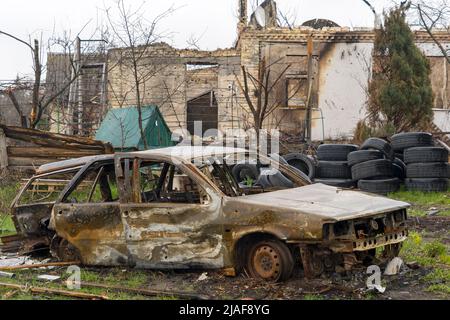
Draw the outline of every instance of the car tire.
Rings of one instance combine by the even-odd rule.
[[[354,180],[348,179],[315,179],[314,183],[321,183],[326,185],[331,186],[342,188],[352,188],[356,187],[356,183]]]
[[[319,161],[347,161],[347,157],[349,153],[353,152],[358,150],[358,146],[349,144],[323,144],[318,147],[317,154]]]
[[[362,180],[358,181],[358,188],[362,191],[373,193],[377,194],[386,195],[389,193],[398,191],[400,188],[401,181],[397,178],[390,178],[392,179],[376,180]]]
[[[377,150],[383,153],[388,159],[393,160],[394,158],[394,151],[391,145],[386,141],[382,139],[378,138],[368,138],[362,145],[360,149],[363,150],[368,150],[372,149]]]
[[[294,260],[292,254],[287,246],[283,243],[277,240],[265,240],[258,242],[252,246],[247,257],[246,269],[252,277],[261,279],[272,282],[281,282],[290,278],[294,268]]]
[[[450,178],[450,165],[447,163],[442,163],[436,162],[438,163],[413,163],[407,165],[407,175],[406,173],[407,178]]]
[[[347,179],[351,178],[351,171],[346,161],[319,161],[318,166],[316,169],[316,174],[317,178],[343,179]]]
[[[383,159],[384,155],[381,151],[377,150],[358,150],[360,151],[355,151],[348,154],[348,165],[351,166],[364,162],[372,160]]]
[[[314,178],[316,174],[315,165],[312,159],[305,155],[298,153],[292,153],[283,157],[287,162],[290,165],[296,168],[306,174],[309,178],[309,179],[313,179]]]
[[[391,143],[393,148],[396,152],[405,150],[406,149],[416,147],[426,147],[433,146],[433,138],[431,134],[423,132],[411,132],[409,133],[403,133],[397,134],[391,137]]]
[[[277,169],[276,173],[268,175],[268,180],[272,187],[278,187],[293,188],[294,186],[293,182],[286,177],[279,171]]]
[[[415,179],[405,179],[405,185],[407,190],[411,191],[434,192],[446,192],[450,186],[449,179],[443,178],[420,178]]]
[[[448,162],[449,153],[446,149],[438,147],[416,147],[414,148],[410,148],[405,150],[404,155],[404,160],[406,164],[417,163],[440,162]]]
[[[237,164],[232,168],[232,173],[235,179],[238,183],[244,181],[245,177],[249,177],[256,181],[257,180],[259,176],[259,172],[257,166],[254,164]]]
[[[272,153],[274,154],[270,154],[269,157],[274,160],[280,162],[278,163],[287,164],[289,163],[285,160],[285,158],[276,153]]]
[[[406,165],[401,159],[397,158],[395,158],[393,162],[393,164],[394,176],[402,180],[404,180],[406,177],[406,169],[407,169]]]
[[[353,180],[360,180],[377,178],[381,177],[385,177],[392,178],[394,175],[392,161],[385,159],[381,159],[377,160],[373,160],[357,164],[351,168],[352,176]]]

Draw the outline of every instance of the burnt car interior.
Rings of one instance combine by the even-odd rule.
[[[232,169],[236,164],[236,159],[218,158],[220,157],[210,158],[199,165],[197,165],[200,170],[204,174],[220,188],[224,194],[231,197],[269,192],[303,186],[307,183],[299,183],[299,177],[295,177],[292,173],[285,171],[279,163],[273,167],[273,161],[266,159],[262,161],[258,161],[258,164],[248,155],[237,160],[238,164],[246,163],[257,167],[259,172],[259,176],[256,180],[243,183],[235,178],[232,173]]]
[[[135,172],[131,172],[133,187],[138,189],[142,203],[160,202],[165,203],[169,202],[174,203],[184,203],[197,204],[201,203],[202,196],[201,188],[190,177],[185,174],[176,166],[170,163],[164,162],[151,162],[134,160],[141,163],[132,166],[139,169]]]

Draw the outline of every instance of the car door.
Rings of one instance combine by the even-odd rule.
[[[116,164],[119,187],[121,194],[121,211],[130,262],[137,267],[152,268],[185,268],[196,267],[219,268],[223,266],[224,249],[222,241],[223,231],[221,221],[221,199],[213,193],[208,193],[186,168],[177,166],[167,161],[154,161],[138,158],[116,159]],[[187,190],[192,187],[191,191]]]
[[[108,162],[96,162],[89,165],[77,175],[58,203],[55,204],[53,216],[55,229],[59,237],[66,240],[77,249],[83,263],[90,265],[99,265],[106,266],[127,264],[127,252],[120,210],[113,159]]]

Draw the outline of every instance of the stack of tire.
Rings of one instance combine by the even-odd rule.
[[[323,144],[318,147],[317,154],[318,161],[316,169],[315,182],[337,187],[348,188],[356,187],[356,183],[352,178],[350,167],[347,162],[347,158],[349,154],[359,149],[358,146],[349,144]]]
[[[434,146],[432,135],[428,133],[419,132],[397,134],[392,137],[392,146],[396,153],[403,154],[403,159],[407,166],[405,184],[407,189],[412,191],[435,192],[443,192],[447,191],[449,187],[450,167],[448,160],[449,154],[447,150],[443,148]]]
[[[370,138],[361,145],[360,150],[350,153],[347,158],[349,166],[351,167],[352,179],[356,181],[359,189],[367,192],[385,195],[399,190],[401,182],[405,177],[405,165],[400,159],[395,157],[393,147],[386,141],[379,138]]]

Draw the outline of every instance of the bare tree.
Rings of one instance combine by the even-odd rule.
[[[174,12],[176,8],[172,7],[157,15],[153,20],[149,21],[144,14],[144,1],[140,6],[136,7],[128,6],[125,0],[116,0],[114,8],[107,8],[106,13],[108,22],[113,34],[116,39],[118,44],[125,47],[119,63],[130,70],[133,80],[132,93],[134,93],[138,115],[138,124],[142,140],[145,148],[148,149],[148,144],[143,126],[142,111],[142,107],[144,100],[145,86],[147,81],[154,76],[158,71],[153,69],[145,68],[144,61],[147,57],[149,46],[158,42],[167,37],[166,33],[158,31],[158,24],[165,18]]]
[[[42,42],[34,38],[33,45],[9,33],[0,30],[0,34],[8,37],[26,46],[30,50],[33,62],[34,78],[32,84],[27,83],[32,92],[32,106],[29,118],[31,128],[36,128],[44,113],[51,104],[61,95],[62,95],[77,78],[80,75],[78,70],[72,73],[72,77],[55,91],[50,94],[43,94],[42,76],[45,69],[41,62],[43,49]],[[23,117],[23,107],[20,106],[15,96],[14,90],[11,87],[6,93],[17,110],[20,116]],[[19,88],[24,89],[24,83],[17,83],[15,88]],[[22,126],[26,126],[26,123],[21,119]],[[71,67],[74,67],[73,62]]]
[[[445,48],[443,44],[439,40],[436,36],[433,30],[437,28],[443,28],[448,29],[449,25],[450,17],[450,4],[448,0],[428,1],[419,0],[412,3],[411,7],[416,10],[416,24],[423,28],[438,47],[449,64],[450,60],[449,54],[450,50]]]
[[[244,96],[252,117],[251,127],[255,130],[257,140],[258,148],[260,143],[259,136],[264,124],[265,120],[279,108],[285,101],[277,96],[276,90],[277,86],[283,78],[291,65],[285,66],[280,73],[272,77],[272,66],[280,61],[279,60],[271,64],[267,65],[266,61],[264,58],[260,63],[257,76],[253,75],[251,71],[249,71],[247,67],[242,66],[242,76],[243,82],[236,74],[235,77],[238,85]]]

